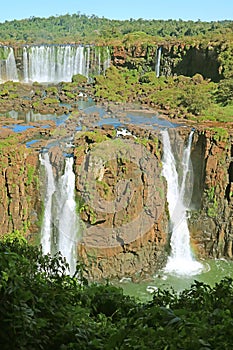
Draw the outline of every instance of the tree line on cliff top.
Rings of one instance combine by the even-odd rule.
[[[131,33],[141,33],[145,40],[145,34],[148,41],[165,38],[178,38],[197,37],[201,38],[217,35],[223,38],[232,34],[233,22],[228,20],[222,21],[203,22],[199,20],[195,21],[171,20],[158,20],[154,19],[150,20],[146,20],[142,18],[125,20],[111,20],[104,17],[100,18],[94,15],[90,16],[78,13],[73,15],[68,14],[59,16],[52,16],[48,18],[31,17],[27,19],[8,21],[0,24],[0,37],[2,42],[14,43],[19,41],[27,43],[68,43],[73,42],[90,43],[102,43],[105,41],[111,41],[122,40],[127,35]]]

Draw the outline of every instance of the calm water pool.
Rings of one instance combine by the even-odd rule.
[[[130,279],[124,278],[119,282],[114,282],[114,285],[121,287],[126,295],[134,296],[139,299],[144,301],[152,299],[152,294],[153,290],[157,288],[166,289],[172,288],[176,291],[179,292],[190,287],[195,280],[206,283],[213,286],[218,282],[225,277],[229,277],[233,278],[233,261],[227,261],[223,259],[219,260],[214,260],[210,260],[202,261],[204,268],[201,274],[190,276],[181,276],[171,275],[163,272],[162,270],[155,273],[151,278],[146,280],[139,283],[133,283]]]

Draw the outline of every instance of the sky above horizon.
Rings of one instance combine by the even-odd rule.
[[[10,2],[4,1],[1,6],[0,11],[0,22],[10,21],[16,19],[23,19],[33,17],[44,17],[55,16],[69,13],[70,14],[78,13],[90,16],[94,15],[111,19],[136,19],[140,18],[147,19],[173,19],[210,21],[223,20],[225,19],[232,20],[233,14],[233,0],[194,0],[162,0],[158,1],[154,0],[117,0],[113,2],[105,0],[40,0],[36,2],[29,0],[11,0]]]

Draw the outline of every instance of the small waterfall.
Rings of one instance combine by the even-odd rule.
[[[0,58],[1,56],[0,63],[0,80],[1,82],[8,81],[18,81],[18,74],[17,70],[15,57],[13,48],[11,47],[3,46],[5,47],[0,47]]]
[[[183,180],[179,181],[178,171],[176,161],[174,156],[172,150],[169,134],[167,130],[161,131],[164,152],[162,161],[163,165],[163,175],[167,182],[167,198],[170,217],[171,241],[171,254],[165,268],[165,272],[181,275],[194,275],[199,273],[204,268],[201,264],[195,260],[192,254],[190,244],[190,236],[187,219],[187,212],[188,208],[184,201],[187,176],[190,169],[190,158],[193,130],[189,136],[188,143],[183,152],[182,167],[182,173],[181,175]]]
[[[156,56],[156,60],[155,69],[156,77],[159,77],[160,75],[160,67],[161,57],[162,49],[160,46],[158,49],[157,47]]]
[[[74,190],[75,186],[75,175],[73,171],[73,158],[71,157],[65,159],[65,167],[64,174],[57,180],[55,177],[52,164],[50,162],[49,153],[41,154],[40,156],[41,165],[45,167],[45,175],[47,184],[44,208],[44,216],[41,231],[41,239],[42,249],[45,254],[48,253],[54,254],[59,250],[64,257],[69,265],[69,274],[73,275],[76,269],[77,253],[77,246],[79,223],[76,212],[76,206]]]
[[[53,196],[56,190],[55,181],[53,173],[53,169],[49,159],[49,155],[50,154],[46,153],[42,155],[40,153],[40,159],[41,165],[43,165],[45,169],[45,174],[47,182],[47,184],[46,189],[47,189],[44,202],[44,214],[42,226],[41,231],[41,242],[43,253],[46,254],[51,253],[52,249],[51,241],[52,225],[53,221],[52,210]]]

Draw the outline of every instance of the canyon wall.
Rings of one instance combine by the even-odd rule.
[[[135,230],[134,219],[141,212],[148,193],[145,177],[138,177],[138,171],[143,170],[126,161],[122,151],[120,156],[113,159],[98,163],[86,156],[96,144],[106,142],[106,134],[94,135],[90,133],[77,138],[75,154],[77,179],[76,188],[83,201],[80,212],[84,225],[84,238],[78,246],[79,256],[86,266],[91,277],[95,279],[132,275],[140,277],[152,272],[163,265],[169,253],[169,241],[170,237],[166,196],[166,184],[158,181],[156,186],[160,188],[160,195],[164,190],[164,197],[156,196],[156,191],[151,191],[156,203],[162,205],[158,215],[153,215],[151,226],[147,231],[146,223],[142,234],[138,237],[134,236]],[[225,134],[220,130],[209,129],[195,130],[191,156],[193,177],[190,201],[190,214],[189,225],[192,247],[197,257],[232,258],[233,212],[233,137],[226,129]],[[130,201],[122,211],[112,211],[108,208],[97,210],[105,207],[96,200],[100,196],[109,201],[116,197],[115,186],[118,180],[129,178],[134,182],[136,189]],[[148,142],[143,145],[154,158],[154,162],[161,162],[162,146],[157,137],[153,132],[149,135]],[[95,201],[85,196],[87,191],[90,195],[88,187],[88,179],[83,180],[83,169],[88,169],[94,174],[98,184],[91,193]],[[189,129],[179,128],[174,134],[178,157],[182,150],[180,146],[188,137]],[[124,228],[128,223],[133,233],[134,240],[124,235]],[[118,244],[111,245],[112,239],[115,244],[118,236]],[[80,185],[80,173],[83,183]],[[161,174],[161,167],[156,170]],[[127,140],[123,140],[127,148]],[[103,147],[102,152],[107,152]]]
[[[82,222],[82,237],[77,247],[80,260],[86,265],[90,278],[97,279],[130,276],[137,278],[146,276],[164,265],[169,253],[169,228],[166,198],[166,183],[161,174],[161,165],[162,145],[156,131],[141,131],[132,127],[132,136],[117,139],[115,130],[97,130],[77,133],[75,139],[74,157],[75,165],[77,201]],[[222,128],[199,128],[194,134],[191,156],[193,173],[189,225],[192,247],[197,257],[233,258],[233,133]],[[10,143],[1,141],[0,184],[0,216],[1,220],[0,235],[16,230],[22,231],[29,239],[34,240],[39,236],[44,194],[40,176],[38,151],[33,151],[18,143]],[[178,139],[187,140],[190,128],[176,128]],[[179,155],[179,146],[176,153]]]
[[[223,128],[215,130],[211,128],[195,133],[194,147],[192,155],[192,162],[195,176],[194,179],[194,187],[192,199],[193,208],[190,220],[190,226],[191,236],[198,255],[202,257],[209,257],[220,258],[224,257],[233,259],[233,247],[232,243],[233,239],[233,137],[232,130],[228,130]]]

